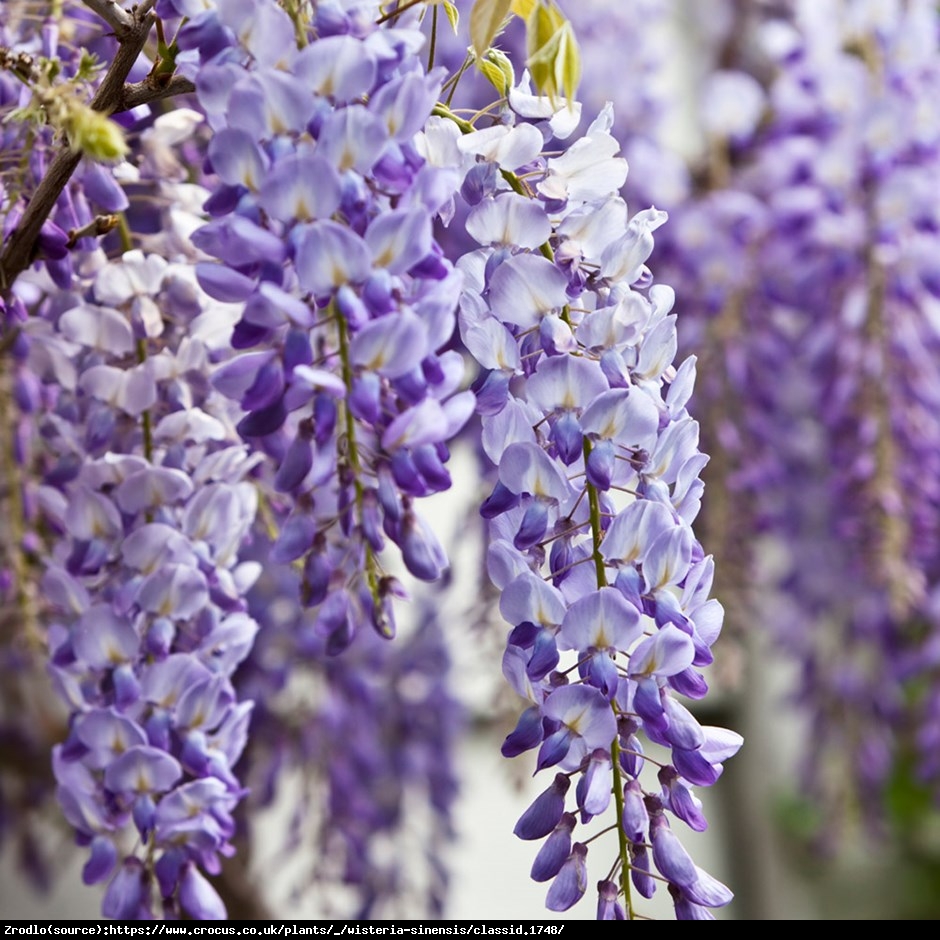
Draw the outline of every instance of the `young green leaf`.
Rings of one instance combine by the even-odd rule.
[[[444,0],[443,5],[449,21],[455,35],[458,33],[459,19],[459,12],[455,4],[448,0]]]
[[[478,58],[482,58],[500,29],[506,17],[510,12],[512,0],[475,0],[470,15],[470,31],[471,41]]]

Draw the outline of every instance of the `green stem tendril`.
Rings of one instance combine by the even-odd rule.
[[[434,67],[437,38],[438,16],[438,6],[434,5],[432,9],[432,19],[429,43],[428,66],[429,73]]]
[[[615,800],[619,846],[621,889],[623,893],[627,916],[631,920],[635,919],[631,896],[629,849],[626,834],[623,826],[624,810],[623,781],[619,760],[620,754],[619,738],[615,736],[611,746],[611,756],[613,775],[613,791]],[[594,561],[597,587],[600,589],[608,585],[604,560],[600,550],[602,538],[600,502],[597,488],[589,482],[586,485],[592,536],[592,556]],[[583,453],[586,467],[592,448],[591,442],[586,436],[583,441]]]
[[[352,474],[357,515],[361,525],[364,515],[365,490],[362,483],[362,469],[358,444],[355,432],[355,419],[345,399],[342,404],[346,431],[346,454],[349,468]],[[382,600],[380,593],[378,563],[374,552],[367,539],[363,538],[365,553],[365,571],[376,616],[379,622],[383,621]],[[351,394],[353,383],[353,371],[350,358],[348,326],[343,315],[333,308],[338,328],[340,354],[343,381],[349,394]]]

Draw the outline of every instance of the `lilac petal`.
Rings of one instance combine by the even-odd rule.
[[[562,501],[569,495],[570,485],[555,462],[536,444],[527,442],[517,442],[509,445],[504,451],[499,464],[499,479],[512,493],[523,494],[555,500]]]
[[[180,697],[176,707],[175,724],[178,729],[189,731],[210,731],[218,727],[231,707],[234,700],[234,694],[231,685],[225,676],[214,675],[209,678],[190,686]]]
[[[734,756],[743,744],[743,738],[740,734],[727,729],[704,725],[705,741],[700,749],[702,756],[711,762],[718,764]]]
[[[382,437],[382,448],[391,454],[401,448],[442,441],[446,438],[448,422],[443,409],[437,399],[425,398],[416,405],[403,411],[394,418],[385,430]],[[406,482],[399,479],[399,485],[407,488]]]
[[[153,405],[157,397],[157,389],[152,367],[148,362],[126,370],[104,365],[93,366],[84,371],[79,380],[79,388],[87,394],[137,417]]]
[[[105,917],[118,920],[136,920],[140,915],[140,910],[146,899],[146,877],[143,865],[139,859],[133,857],[125,860],[106,890],[102,903],[102,912]]]
[[[614,587],[604,587],[592,594],[575,601],[565,613],[559,638],[561,649],[626,651],[643,633],[639,611]]]
[[[436,74],[423,75],[417,72],[412,72],[382,86],[369,102],[369,110],[382,118],[391,137],[399,141],[407,141],[422,129],[439,94],[440,80]]]
[[[716,782],[721,772],[721,767],[713,765],[703,756],[699,750],[689,750],[673,746],[672,752],[673,764],[680,775],[694,785],[703,786],[710,786]]]
[[[612,765],[609,752],[598,748],[591,755],[587,769],[579,781],[577,789],[578,806],[586,816],[592,817],[602,814],[608,807],[611,797],[611,783]]]
[[[270,216],[284,223],[296,221],[305,222],[329,218],[339,206],[341,199],[341,183],[339,175],[330,162],[321,156],[309,153],[296,153],[280,159],[264,180],[259,197],[259,204]]]
[[[570,786],[569,778],[563,774],[557,774],[551,785],[541,793],[519,819],[513,831],[516,836],[524,840],[540,839],[552,832],[559,823],[564,812],[565,796]]]
[[[256,382],[259,372],[274,361],[276,355],[271,349],[237,356],[220,366],[212,375],[212,385],[226,397],[236,401],[240,400]]]
[[[677,921],[696,920],[715,920],[714,915],[706,908],[690,901],[682,892],[674,896],[674,904]]]
[[[620,890],[614,882],[607,880],[598,883],[598,899],[597,920],[626,920],[626,912],[618,900]]]
[[[541,320],[539,324],[539,342],[544,352],[549,356],[557,356],[563,353],[575,353],[579,348],[570,326],[559,315],[552,313],[547,313]]]
[[[543,714],[548,718],[554,718],[584,740],[584,745],[589,751],[597,748],[608,749],[617,733],[616,721],[608,701],[598,690],[582,685],[568,685],[555,690],[546,699],[543,705]]]
[[[452,484],[452,479],[434,445],[428,444],[415,447],[412,452],[414,463],[421,476],[432,491],[439,492],[449,490]]]
[[[691,564],[694,539],[691,529],[687,526],[677,526],[659,534],[647,550],[643,563],[643,572],[649,591],[655,592],[669,585],[679,584],[685,577]]]
[[[402,520],[402,534],[400,542],[403,561],[410,572],[421,580],[432,581],[437,580],[448,567],[447,557],[437,538],[424,521],[409,511]]]
[[[87,766],[104,768],[117,755],[134,746],[147,744],[146,736],[141,728],[134,722],[112,709],[94,709],[80,717],[76,722],[75,728],[78,738],[93,753],[84,759]]]
[[[670,726],[666,737],[672,745],[685,749],[692,750],[700,748],[705,738],[703,730],[693,715],[682,705],[670,696],[665,699],[665,713]]]
[[[289,131],[300,132],[304,130],[314,111],[315,100],[311,92],[288,73],[275,69],[250,73],[236,85],[229,98],[228,119],[233,126],[242,127],[257,139],[270,138]]]
[[[684,889],[684,893],[693,903],[710,908],[722,907],[730,903],[734,896],[732,892],[722,883],[697,866],[695,867],[699,877],[693,885]]]
[[[244,186],[253,192],[258,190],[268,168],[269,160],[255,140],[254,136],[243,130],[227,127],[218,131],[209,143],[209,158],[214,170],[226,184]]]
[[[300,226],[296,231],[298,240],[295,261],[298,278],[301,286],[317,295],[325,295],[347,283],[362,283],[368,276],[371,270],[370,252],[364,241],[350,229],[332,221],[320,221]]]
[[[698,872],[689,854],[669,827],[666,818],[660,813],[651,819],[650,834],[654,861],[661,874],[671,883],[683,888],[693,885],[698,879]]]
[[[534,250],[550,239],[552,228],[544,208],[536,201],[513,192],[499,194],[496,198],[488,198],[476,205],[470,213],[465,224],[467,233],[482,245],[503,245],[511,248],[518,247]]]
[[[708,693],[708,686],[703,676],[695,670],[690,667],[669,677],[668,682],[679,693],[693,699],[701,699]]]
[[[470,133],[459,139],[457,145],[461,151],[482,156],[489,162],[497,163],[502,169],[514,170],[536,159],[541,151],[544,144],[543,136],[535,126],[525,123],[510,128],[505,125],[497,125]]]
[[[506,326],[491,317],[480,322],[461,328],[461,334],[464,344],[476,360],[483,368],[513,372],[517,371],[521,364],[518,344]]]
[[[632,779],[624,787],[624,804],[622,820],[622,827],[628,839],[634,843],[644,842],[649,823],[649,817],[642,789],[638,780]]]
[[[587,846],[575,842],[571,854],[550,887],[546,899],[546,906],[549,910],[558,911],[564,911],[570,908],[582,898],[587,888],[587,870],[586,866]]]
[[[702,811],[702,804],[693,794],[691,790],[675,775],[675,771],[671,768],[665,768],[660,771],[660,780],[663,781],[669,807],[676,816],[684,821],[692,830],[702,832],[708,828],[708,823]],[[670,775],[672,779],[664,781],[664,777]]]
[[[154,828],[156,807],[151,797],[146,793],[138,796],[133,805],[132,816],[135,825],[142,840],[146,841]]]
[[[274,488],[279,492],[292,492],[300,487],[313,465],[313,448],[310,440],[301,433],[292,441],[278,469],[273,482]]]
[[[668,624],[651,637],[644,639],[631,654],[630,669],[630,677],[674,676],[682,672],[690,666],[695,654],[694,645],[691,638],[680,629]]]
[[[576,823],[575,815],[569,813],[565,813],[558,824],[549,836],[534,859],[530,874],[531,878],[537,882],[543,882],[555,877],[558,873],[571,852],[571,835]]]
[[[671,315],[658,323],[647,335],[640,350],[639,360],[633,373],[641,378],[652,380],[658,379],[671,364],[676,355],[677,347],[676,316]]]
[[[117,861],[117,851],[112,841],[104,836],[96,836],[91,843],[91,855],[83,867],[82,876],[83,883],[87,885],[97,884],[110,876]]]
[[[442,406],[446,421],[446,428],[443,440],[449,440],[461,431],[474,413],[476,405],[476,398],[473,392],[468,389],[452,395],[444,401]]]
[[[659,686],[655,680],[648,678],[641,678],[637,683],[634,691],[633,704],[634,709],[647,725],[651,725],[655,728],[665,729],[665,714],[662,702],[662,694]]]
[[[228,303],[244,301],[255,291],[255,280],[232,269],[228,265],[204,262],[196,264],[196,274],[199,285],[213,299]]]
[[[564,306],[567,301],[567,278],[554,264],[539,255],[521,254],[512,257],[497,268],[490,281],[489,301],[493,313],[502,321],[527,329],[537,324],[544,315]]]
[[[169,791],[182,775],[182,768],[177,760],[162,750],[149,746],[134,746],[119,756],[106,769],[104,778],[105,786],[114,793],[134,793],[140,795],[148,793],[157,793]]]
[[[649,873],[650,860],[648,851],[644,846],[631,846],[631,880],[640,895],[648,899],[653,897],[656,890],[657,882]]]
[[[271,282],[262,282],[246,302],[243,312],[242,324],[272,329],[276,329],[284,325],[294,325],[303,330],[308,330],[315,324],[315,318],[308,303]],[[304,335],[292,331],[285,339],[285,348],[283,354],[284,368],[288,370],[299,362],[308,363],[312,360],[309,349],[309,341],[300,338]]]
[[[387,211],[377,216],[370,224],[365,234],[365,240],[372,254],[372,266],[386,270],[393,274],[403,274],[430,253],[432,241],[431,222],[426,210],[421,209]]]
[[[241,215],[229,215],[223,219],[211,222],[191,234],[192,243],[203,251],[235,267],[253,263],[267,261],[278,264],[285,259],[286,247],[280,238]]]
[[[589,453],[585,468],[587,481],[601,491],[607,491],[610,487],[616,467],[616,455],[614,444],[607,440],[601,440],[594,443]]]
[[[543,629],[538,631],[530,660],[527,665],[527,674],[532,681],[537,681],[544,677],[556,667],[559,661],[559,655],[554,635]]]
[[[84,346],[106,351],[109,355],[120,356],[132,352],[134,348],[134,340],[131,326],[126,316],[115,309],[83,303],[66,311],[59,319],[58,326],[59,330],[65,338]]]
[[[666,506],[649,500],[637,500],[617,515],[608,528],[601,545],[601,552],[606,561],[627,564],[643,561],[648,548],[660,533],[675,528],[675,522],[672,514]]]
[[[116,181],[113,174],[109,168],[97,163],[93,163],[85,166],[81,176],[82,188],[89,199],[107,212],[112,213],[122,212],[128,208],[129,203],[124,190]]]
[[[528,383],[526,393],[529,400],[545,414],[560,411],[580,410],[608,390],[608,384],[599,366],[594,360],[583,357],[559,356],[542,360]]]
[[[507,622],[514,625],[526,622],[530,622],[542,625],[557,625],[565,618],[566,606],[560,591],[548,584],[541,578],[530,572],[526,572],[507,585],[500,596],[499,608],[502,615]]]
[[[336,110],[324,120],[318,142],[318,152],[329,160],[341,173],[353,168],[361,173],[369,173],[388,143],[388,132],[381,120],[364,108],[351,107]]]
[[[608,652],[595,652],[589,656],[588,660],[583,666],[585,679],[594,687],[601,691],[609,699],[613,699],[619,687],[620,676],[612,657]]]
[[[514,547],[520,551],[525,551],[539,543],[545,536],[548,527],[549,517],[548,506],[542,501],[532,501],[526,508],[513,542]]]
[[[120,513],[113,500],[106,495],[81,486],[75,486],[71,490],[64,521],[69,534],[78,540],[87,541],[106,539],[116,539],[124,533]]]
[[[87,610],[72,628],[72,645],[77,659],[95,668],[103,668],[112,667],[120,663],[132,661],[136,657],[139,647],[139,638],[133,627],[125,618],[117,616],[108,605],[95,605]]]
[[[601,274],[613,281],[623,281],[629,284],[635,282],[640,276],[642,268],[652,251],[654,243],[651,233],[666,221],[668,215],[664,212],[652,208],[637,213],[630,222],[626,233],[616,241],[607,246],[601,256]]]
[[[130,474],[115,490],[115,498],[122,511],[129,514],[135,514],[143,510],[182,502],[190,496],[194,488],[192,481],[188,475],[182,471],[165,467],[151,466]]]
[[[545,737],[537,757],[536,772],[545,768],[557,765],[567,757],[572,748],[575,738],[570,729],[565,726]]]
[[[178,620],[188,620],[205,607],[209,599],[208,586],[204,575],[198,570],[187,566],[174,564],[159,569],[145,579],[138,590],[136,598],[142,609],[162,617]]]
[[[570,465],[580,458],[583,452],[583,438],[581,424],[575,414],[569,411],[561,414],[552,426],[550,438],[555,445],[562,460],[566,465]]]
[[[184,910],[194,918],[200,920],[227,920],[227,912],[224,904],[215,889],[192,863],[186,867],[180,883],[179,895],[180,903]]]
[[[335,398],[343,398],[346,394],[346,386],[341,378],[328,370],[304,365],[294,366],[292,373],[293,380],[301,382],[315,389],[321,389],[327,394]]]
[[[639,388],[629,389],[614,389],[599,395],[585,411],[582,417],[582,426],[585,432],[626,447],[647,449],[655,446],[659,424],[659,411],[653,399]]]
[[[302,50],[295,61],[293,69],[296,76],[317,94],[332,98],[339,102],[347,102],[357,98],[371,90],[376,77],[377,65],[374,52],[360,40],[347,35],[322,37]]]
[[[378,373],[392,379],[396,379],[412,371],[430,352],[427,343],[427,330],[424,323],[416,315],[404,310],[401,314],[384,316],[367,324],[353,337],[350,347],[351,360],[355,365]]]
[[[506,738],[501,747],[501,752],[504,757],[510,758],[518,755],[537,746],[541,743],[543,736],[541,711],[534,706],[525,710],[520,717],[516,727]]]

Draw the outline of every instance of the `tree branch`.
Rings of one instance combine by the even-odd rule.
[[[78,165],[82,155],[66,143],[53,160],[30,200],[17,226],[7,240],[0,255],[0,290],[6,291],[16,278],[31,262],[36,240],[45,221]],[[84,0],[92,9],[107,8],[113,16],[107,22],[120,21],[120,32],[115,31],[120,43],[114,59],[90,104],[90,108],[108,115],[118,110],[124,99],[126,79],[142,50],[155,20],[154,15],[148,10],[142,13],[138,7],[131,13],[120,8],[113,0]],[[131,26],[125,27],[123,18],[114,12],[116,7],[129,21]]]
[[[129,83],[124,86],[122,99],[115,112],[127,111],[149,102],[195,91],[195,86],[190,80],[181,75],[172,75],[168,81],[159,82],[150,77],[136,83]]]
[[[123,39],[125,35],[135,27],[135,18],[133,14],[127,11],[115,0],[83,0],[84,4],[111,26],[119,40]]]

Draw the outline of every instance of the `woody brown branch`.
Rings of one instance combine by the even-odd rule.
[[[145,103],[195,90],[192,82],[180,76],[150,76],[141,82],[126,84],[126,78],[142,51],[156,18],[150,10],[152,4],[146,2],[130,11],[103,0],[86,1],[88,6],[100,13],[114,29],[119,42],[117,53],[90,104],[92,109],[108,115],[127,110]],[[48,170],[30,199],[21,219],[6,241],[0,253],[0,291],[6,291],[33,260],[36,241],[43,225],[63,190],[76,170],[82,155],[65,143],[50,164]],[[117,7],[123,15],[118,15],[112,7]]]

